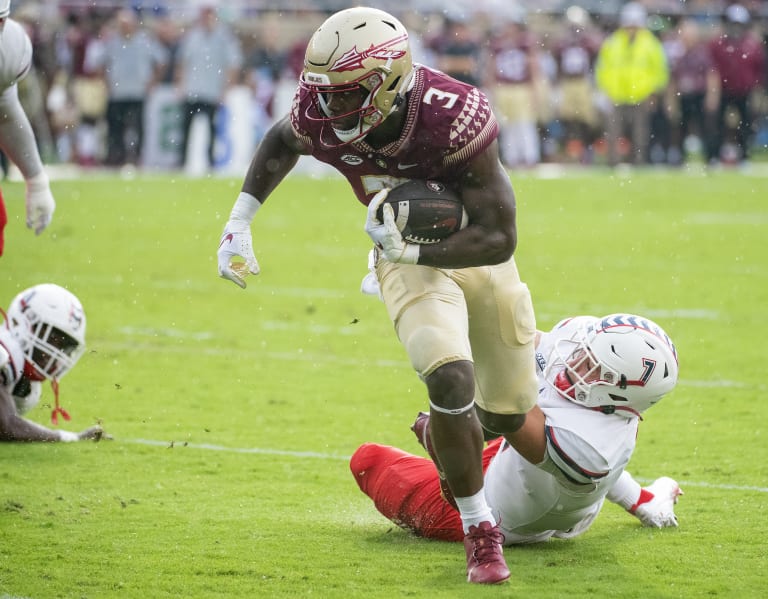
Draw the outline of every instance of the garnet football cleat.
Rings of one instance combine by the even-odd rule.
[[[411,427],[410,427],[416,436],[419,443],[429,454],[431,458],[433,455],[433,451],[431,445],[431,441],[429,438],[428,427],[430,416],[428,413],[423,412],[419,412],[416,419]]]
[[[502,549],[503,536],[498,527],[486,521],[481,523],[477,526],[470,526],[469,530],[464,539],[464,543],[467,560],[467,578],[468,582],[483,584],[499,584],[507,581],[510,576],[510,571],[504,559]]]
[[[676,481],[668,477],[661,477],[644,489],[653,494],[653,498],[645,503],[639,505],[633,513],[647,527],[661,528],[678,526],[677,518],[674,512],[674,506],[683,493]]]

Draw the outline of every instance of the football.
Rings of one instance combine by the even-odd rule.
[[[419,244],[433,244],[441,241],[467,225],[468,218],[459,195],[444,183],[434,180],[410,180],[390,190],[385,202],[392,205],[396,225],[407,242]],[[377,210],[377,218],[383,223],[383,204]]]

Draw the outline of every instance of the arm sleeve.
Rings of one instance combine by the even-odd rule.
[[[546,425],[545,429],[546,441],[546,448],[545,459],[536,466],[553,475],[564,486],[578,493],[591,493],[596,487],[596,483],[610,472],[609,466],[604,458],[593,448],[574,433],[567,430]]]
[[[26,181],[44,171],[34,134],[30,122],[18,99],[17,86],[14,84],[3,92],[0,96],[0,148],[19,169]]]

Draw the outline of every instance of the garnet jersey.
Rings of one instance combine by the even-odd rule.
[[[7,19],[0,37],[0,93],[25,77],[32,65],[32,47],[30,39],[22,26],[14,20]]]
[[[490,59],[492,67],[493,79],[495,84],[526,84],[531,82],[533,77],[531,62],[535,59],[533,50],[535,43],[530,35],[523,34],[517,37],[498,36],[490,41]]]
[[[561,78],[577,78],[590,76],[599,48],[599,42],[586,34],[570,33],[557,44],[554,50],[554,55],[557,62],[558,74]]]
[[[416,64],[412,84],[407,94],[406,114],[402,131],[398,139],[381,148],[375,149],[363,140],[339,147],[327,147],[320,142],[321,135],[331,135],[330,127],[307,117],[307,113],[319,119],[318,110],[308,92],[300,88],[295,95],[291,113],[291,122],[297,136],[315,158],[332,166],[345,176],[350,183],[359,201],[366,205],[376,193],[385,187],[393,187],[409,179],[437,179],[447,183],[459,179],[470,162],[493,142],[498,134],[498,125],[487,98],[479,89],[456,80],[441,72]],[[340,143],[334,139],[328,143]]]

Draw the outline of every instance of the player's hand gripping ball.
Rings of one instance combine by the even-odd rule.
[[[396,225],[406,242],[418,244],[433,244],[441,241],[466,226],[468,218],[459,195],[444,183],[433,180],[410,180],[389,191],[387,197],[378,208],[376,215],[379,222],[383,222],[383,203],[392,205]]]

